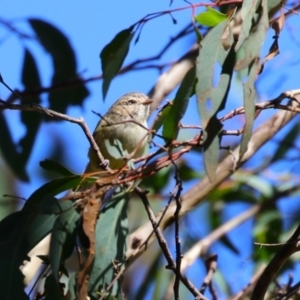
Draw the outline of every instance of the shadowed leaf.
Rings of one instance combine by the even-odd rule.
[[[29,181],[29,177],[27,173],[24,165],[20,165],[18,158],[20,154],[16,151],[17,149],[17,145],[13,142],[11,133],[3,113],[1,111],[0,113],[0,121],[1,135],[1,139],[0,148],[4,158],[7,163],[12,170],[19,179],[27,182]]]
[[[75,176],[77,175],[73,173],[62,165],[54,161],[49,159],[44,159],[46,160],[40,161],[40,166],[44,169],[49,171],[53,171],[63,176]]]
[[[56,179],[52,181],[47,183],[34,192],[28,199],[25,204],[23,208],[24,211],[28,211],[26,210],[32,211],[36,209],[41,205],[44,200],[45,196],[54,196],[64,191],[74,188],[78,186],[82,183],[83,180],[81,176],[71,176],[64,178]]]
[[[50,109],[64,113],[69,105],[82,105],[83,101],[89,94],[88,90],[83,85],[82,79],[80,79],[77,73],[77,64],[74,51],[67,37],[62,32],[52,25],[42,20],[36,19],[29,19],[29,22],[39,39],[41,44],[47,52],[51,55],[53,70],[52,85],[65,85],[69,88],[61,88],[56,90],[50,91],[49,97]]]
[[[77,222],[80,216],[74,207],[65,211],[58,216],[54,224],[52,232],[50,245],[49,258],[51,263],[51,267],[53,274],[54,278],[58,283],[58,274],[60,267],[61,263],[71,255],[73,251],[75,244],[77,233]]]
[[[21,148],[21,152],[18,157],[19,165],[25,168],[28,160],[32,151],[32,148],[42,120],[42,115],[25,111],[21,111],[21,119],[23,123],[26,127],[26,133],[19,143]],[[34,58],[28,49],[25,49],[24,59],[22,73],[22,82],[26,91],[30,93],[32,91],[41,87],[40,77],[36,63]],[[42,101],[39,96],[35,96],[33,97],[26,97],[25,100],[38,104]]]
[[[104,47],[100,54],[103,76],[103,83],[102,88],[103,98],[105,98],[107,94],[112,79],[116,76],[120,69],[126,57],[129,50],[129,46],[131,41],[133,37],[133,27],[123,30],[116,35],[111,42]]]
[[[0,263],[1,273],[0,271],[1,293],[1,299],[6,300],[17,299],[24,300],[28,300],[29,298],[24,291],[23,275],[18,268],[22,265],[24,260],[28,259],[27,254],[27,247],[26,240],[22,239],[22,235],[21,233],[27,220],[27,215],[24,213],[19,211],[12,214],[7,217],[0,222],[0,252],[1,258]]]

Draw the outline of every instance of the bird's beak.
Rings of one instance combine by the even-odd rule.
[[[150,99],[146,100],[144,103],[143,101],[143,105],[148,105],[152,103],[153,101]]]

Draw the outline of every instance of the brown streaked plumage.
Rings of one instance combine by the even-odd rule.
[[[143,155],[147,147],[147,121],[150,111],[150,104],[151,102],[147,96],[141,93],[133,92],[124,95],[115,102],[97,125],[93,135],[96,142],[97,143],[104,158],[109,160],[109,167],[112,169],[118,169],[124,166],[125,162],[121,155],[123,154],[125,149],[125,155],[133,153],[135,150],[134,159]],[[91,172],[102,171],[99,167],[99,160],[96,155],[94,150],[90,149],[88,154],[90,161],[87,166],[85,172]]]

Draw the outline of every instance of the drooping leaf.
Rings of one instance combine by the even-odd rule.
[[[249,38],[245,39],[238,52],[238,59],[235,66],[235,70],[241,70],[249,66],[254,59],[260,56],[260,51],[262,46],[265,39],[266,33],[269,28],[269,21],[267,7],[267,0],[261,0],[260,4],[259,14],[258,12],[254,19],[253,17],[251,31],[249,34]]]
[[[8,216],[0,222],[0,252],[1,258],[0,263],[1,273],[0,271],[1,289],[1,299],[7,300],[14,299],[28,300],[29,298],[24,291],[24,282],[23,284],[24,277],[19,268],[23,263],[24,260],[28,260],[27,254],[28,250],[28,240],[25,234],[24,229],[28,221],[28,214],[20,211]]]
[[[247,150],[249,141],[252,135],[252,132],[255,115],[255,101],[256,95],[255,82],[260,68],[260,64],[258,59],[254,59],[250,67],[249,76],[247,82],[243,84],[243,88],[244,96],[243,98],[245,111],[245,124],[243,129],[243,133],[240,145],[239,154],[239,159],[240,161]]]
[[[58,286],[57,282],[55,279],[53,274],[49,274],[51,275],[48,275],[45,281],[45,291],[46,297],[43,299],[48,300],[67,300],[70,298],[65,297],[64,294],[62,286]]]
[[[43,115],[24,111],[21,111],[21,119],[23,123],[26,127],[26,134],[22,138],[19,143],[20,149],[21,147],[21,152],[18,157],[19,164],[25,168],[28,160],[32,151],[36,136],[38,132],[40,125],[42,121],[42,116]],[[38,70],[34,57],[28,49],[25,49],[24,59],[22,73],[22,82],[27,93],[35,92],[33,91],[41,87],[40,76]],[[25,95],[25,100],[32,102],[32,103],[39,104],[41,101],[40,97],[35,95],[32,97]]]
[[[65,85],[66,87],[50,90],[49,98],[50,108],[54,110],[64,113],[69,105],[82,105],[84,99],[90,94],[84,85],[82,80],[77,73],[77,64],[74,51],[67,37],[58,29],[49,23],[38,19],[29,19],[29,22],[39,39],[41,44],[47,52],[51,55],[53,70],[52,85]]]
[[[22,79],[22,83],[26,89],[26,91],[32,91],[41,87],[41,81],[36,62],[31,52],[26,48],[25,47],[24,62],[23,60]],[[37,97],[35,98],[30,100],[35,103],[40,103],[40,99],[41,98]]]
[[[227,20],[228,19],[227,15],[224,14],[212,8],[207,6],[206,9],[208,10],[204,12],[201,12],[197,17],[196,15],[195,19],[200,25],[211,27],[214,27],[223,21]]]
[[[255,0],[246,0],[242,2],[241,14],[241,18],[242,20],[241,25],[241,29],[239,34],[238,41],[235,47],[235,51],[237,51],[243,43],[249,36],[249,35],[253,21],[257,8],[257,7],[260,2],[261,1]]]
[[[219,155],[219,135],[222,125],[217,117],[217,113],[224,109],[230,85],[233,70],[234,54],[232,47],[226,51],[222,44],[222,36],[228,25],[228,21],[224,21],[209,31],[202,43],[202,47],[197,58],[196,71],[197,80],[196,89],[198,104],[198,110],[200,115],[204,138],[204,161],[205,169],[210,181],[214,181]],[[222,68],[219,82],[216,87],[213,87],[213,80],[215,72],[215,68],[216,64],[220,64]],[[232,46],[233,42],[232,35],[230,37],[229,46]]]
[[[72,254],[75,244],[77,233],[77,222],[80,216],[74,207],[65,211],[58,216],[54,224],[52,232],[50,245],[49,256],[52,272],[55,280],[58,282],[58,274],[60,267],[61,263]]]
[[[134,27],[132,26],[127,29],[123,30],[116,35],[110,43],[105,46],[102,50],[100,54],[103,76],[103,83],[102,88],[103,98],[105,98],[107,94],[112,79],[116,76],[120,69],[126,57],[129,50],[129,46],[134,34],[133,35],[133,31]]]
[[[40,161],[40,166],[44,169],[49,171],[53,171],[63,176],[75,176],[77,175],[73,173],[68,169],[62,165],[54,161],[49,159],[44,159],[46,160]]]
[[[186,74],[177,92],[169,113],[166,118],[164,122],[163,131],[163,135],[167,142],[168,141],[173,140],[177,138],[179,130],[179,123],[186,111],[189,101],[194,85],[196,67],[192,67]]]
[[[109,202],[105,208],[101,213],[97,223],[95,231],[96,233],[96,248],[95,259],[91,271],[89,281],[89,288],[90,294],[93,298],[98,299],[100,294],[104,291],[108,284],[110,284],[115,277],[116,271],[114,268],[114,263],[118,262],[120,268],[122,267],[125,258],[126,244],[128,233],[128,222],[126,213],[126,209],[128,201],[128,195],[121,192],[121,198],[116,197],[113,201]],[[122,278],[116,281],[109,293],[110,296],[116,296],[120,295]]]

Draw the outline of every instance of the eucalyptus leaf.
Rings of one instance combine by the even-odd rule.
[[[46,160],[40,161],[40,166],[44,169],[49,171],[53,171],[63,176],[76,176],[76,174],[75,174],[68,169],[62,165],[54,161],[49,159],[44,159]]]
[[[223,21],[209,31],[203,41],[201,50],[197,58],[196,71],[197,80],[196,87],[196,91],[198,103],[198,109],[202,125],[204,138],[204,163],[207,176],[211,182],[214,180],[219,158],[219,134],[222,128],[222,125],[217,117],[218,112],[224,109],[230,85],[233,69],[233,65],[235,58],[233,50],[232,52],[233,38],[230,34],[230,48],[226,50],[222,44],[222,39],[224,31],[228,28],[228,21]],[[216,87],[213,87],[212,83],[214,78],[216,64],[219,64],[222,68],[219,81]]]
[[[77,84],[70,85],[66,88],[54,89],[50,91],[49,98],[50,107],[51,109],[65,113],[69,105],[82,105],[84,99],[90,94],[84,85],[82,80],[77,73],[77,64],[74,50],[73,49],[68,38],[56,27],[49,23],[39,19],[29,19],[29,23],[36,34],[43,48],[51,55],[53,70],[52,85],[59,85],[68,83],[71,81]],[[51,118],[52,122],[53,118]]]
[[[90,296],[94,299],[99,299],[99,294],[103,293],[108,284],[112,282],[115,277],[116,271],[113,263],[118,263],[120,269],[123,264],[125,259],[126,246],[128,233],[128,223],[126,211],[128,200],[128,195],[119,190],[121,197],[116,196],[102,211],[97,222],[95,231],[96,233],[96,250],[94,263],[90,271],[89,286]],[[121,288],[122,278],[119,278],[114,284],[107,297],[116,297],[121,295]]]
[[[186,74],[177,92],[168,115],[164,121],[163,131],[163,135],[167,142],[176,139],[178,135],[179,129],[179,123],[186,111],[189,101],[191,95],[193,90],[195,79],[195,75],[196,67],[192,67]]]
[[[207,11],[203,12],[201,12],[197,17],[196,15],[195,19],[200,25],[211,27],[214,27],[223,21],[227,20],[228,19],[227,15],[224,14],[208,6],[206,7]]]
[[[120,69],[126,57],[129,50],[129,46],[131,41],[133,37],[133,31],[134,27],[132,26],[127,29],[123,30],[116,35],[111,42],[104,47],[100,54],[103,76],[103,84],[102,86],[103,98],[105,98],[107,94],[112,79],[116,76]]]
[[[78,224],[78,220],[80,216],[74,207],[61,213],[57,218],[53,226],[50,245],[49,256],[52,272],[55,280],[58,282],[58,271],[59,273],[61,263],[71,255],[75,246]]]

